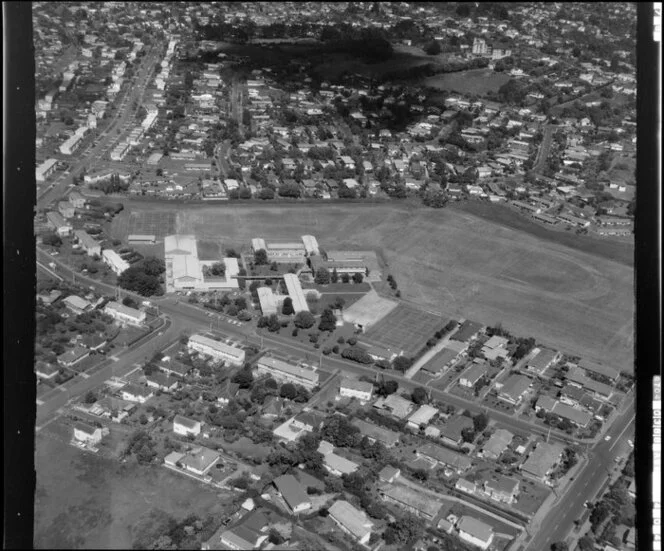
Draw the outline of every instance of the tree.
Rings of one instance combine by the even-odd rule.
[[[316,272],[315,279],[315,283],[321,285],[329,284],[331,276],[329,271],[325,268],[319,268]]]
[[[336,317],[330,308],[326,308],[322,313],[320,322],[318,328],[321,331],[326,331],[330,332],[335,330],[336,326]]]
[[[370,355],[363,348],[357,347],[350,347],[343,350],[341,354],[342,358],[349,359],[355,361],[359,363],[368,364],[372,363],[373,361]]]
[[[315,322],[314,316],[310,312],[302,311],[297,313],[294,319],[294,323],[295,327],[302,329],[307,329],[313,326]]]
[[[424,49],[425,53],[428,55],[437,55],[441,53],[442,49],[438,41],[437,40],[433,40],[427,44]]]
[[[335,267],[331,273],[330,278],[331,283],[337,283],[339,279],[338,273],[336,267]]]
[[[467,427],[463,429],[462,428],[461,434],[463,442],[470,443],[474,441],[476,433],[475,432],[472,428],[468,427]]]
[[[388,545],[397,544],[402,547],[408,546],[420,538],[424,531],[424,525],[422,520],[410,514],[406,514],[389,525],[385,531],[383,536],[385,541]]]
[[[422,387],[417,387],[412,391],[411,398],[415,404],[420,405],[426,403],[428,400],[428,396],[426,390]]]
[[[404,372],[412,365],[412,359],[402,355],[397,357],[393,360],[392,365],[393,369]]]
[[[238,384],[241,389],[245,389],[250,388],[253,382],[253,374],[250,367],[248,368],[244,367],[236,373],[231,380],[234,383]]]
[[[263,200],[265,200],[274,199],[275,195],[275,194],[274,190],[268,187],[263,187],[260,191],[258,197]]]
[[[556,542],[551,545],[551,551],[568,551],[569,548],[567,543],[565,542]]]
[[[271,314],[268,319],[268,323],[267,327],[269,332],[273,332],[274,333],[279,331],[281,327],[278,317],[276,314]]]
[[[378,396],[385,397],[392,394],[396,393],[399,387],[397,381],[393,380],[388,380],[386,381],[381,381],[378,386],[376,393]]]
[[[353,281],[355,284],[359,284],[362,283],[363,279],[363,274],[358,272],[359,273],[355,273],[352,277]]]
[[[84,402],[87,404],[92,404],[96,402],[97,401],[97,397],[95,393],[91,391],[90,391],[85,395]]]
[[[43,244],[55,247],[59,247],[62,245],[62,241],[60,237],[56,234],[52,232],[42,234],[42,242]]]
[[[294,314],[293,302],[290,296],[285,298],[282,309],[282,314],[285,315],[290,315]]]
[[[481,413],[473,417],[473,426],[476,433],[483,432],[488,425],[489,419],[487,415],[483,413]]]
[[[350,282],[350,276],[348,273],[344,273],[341,275],[341,279],[342,283],[346,284]]]
[[[334,415],[329,417],[325,420],[321,429],[321,437],[337,447],[352,447],[356,445],[358,436],[360,431],[356,426],[352,425],[350,421],[345,417],[338,415]]]
[[[266,265],[268,264],[268,260],[267,253],[265,249],[260,249],[254,252],[254,261],[255,265]]]
[[[225,275],[225,271],[226,267],[224,263],[220,262],[218,262],[213,264],[210,268],[210,274],[215,277],[224,277]]]
[[[281,387],[280,392],[280,396],[287,399],[292,400],[299,394],[294,384],[290,383],[284,383]]]

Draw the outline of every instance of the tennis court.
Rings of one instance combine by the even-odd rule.
[[[402,350],[406,356],[414,356],[433,335],[437,331],[445,325],[446,320],[436,315],[404,305],[399,305],[369,329],[364,340],[383,347],[394,350]]]
[[[132,212],[129,221],[129,234],[150,235],[156,235],[157,239],[161,240],[167,235],[175,233],[176,216],[175,212],[145,211],[141,212]]]

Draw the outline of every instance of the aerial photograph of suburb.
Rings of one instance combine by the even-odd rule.
[[[36,382],[34,549],[172,549],[322,551],[632,551],[640,544],[636,528],[634,219],[636,187],[636,7],[635,3],[490,2],[31,2],[35,73],[36,150],[34,231],[37,263],[34,358]]]

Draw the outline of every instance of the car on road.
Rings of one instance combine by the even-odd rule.
[[[634,446],[634,444],[632,440],[629,440],[627,441],[629,446],[633,448]]]
[[[603,439],[608,442],[609,441],[611,440],[611,436],[609,435],[608,435]]]

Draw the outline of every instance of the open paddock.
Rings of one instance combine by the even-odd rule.
[[[39,549],[131,549],[138,531],[149,517],[155,514],[166,514],[180,520],[192,513],[204,518],[209,514],[221,514],[224,507],[217,491],[167,469],[126,464],[74,448],[68,443],[72,433],[71,427],[59,420],[37,433],[35,457],[36,479],[34,548]]]
[[[436,315],[401,304],[377,323],[371,326],[365,336],[365,341],[394,350],[402,350],[405,355],[414,356],[434,334],[437,330],[444,326],[445,320]]]
[[[177,213],[176,230],[203,238],[212,235],[227,242],[248,244],[255,235],[274,235],[284,240],[295,239],[306,233],[315,235],[327,249],[379,250],[386,266],[384,272],[394,276],[404,299],[417,306],[440,312],[454,319],[463,317],[490,325],[501,323],[505,329],[518,336],[532,336],[541,344],[561,351],[628,370],[633,366],[634,311],[633,268],[629,260],[635,249],[627,244],[550,230],[528,221],[508,208],[477,202],[483,208],[476,212],[465,204],[437,210],[414,206],[408,202],[379,205],[310,203],[299,205],[187,205],[126,200],[124,209],[138,212],[152,210]]]

